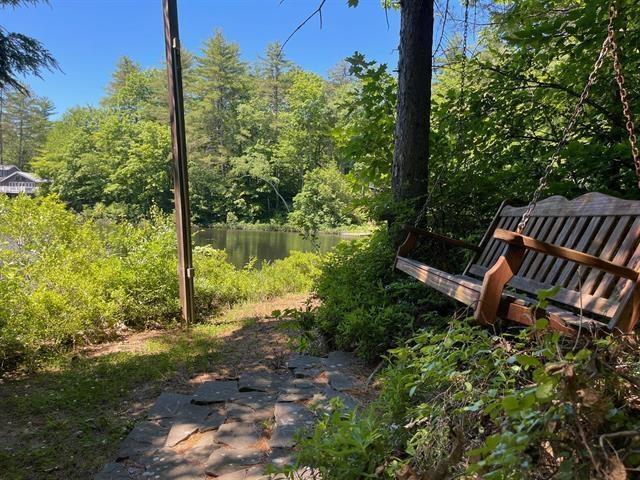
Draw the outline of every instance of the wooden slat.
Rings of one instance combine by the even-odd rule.
[[[481,256],[485,253],[487,245],[490,241],[493,241],[493,233],[501,219],[501,213],[504,207],[508,204],[508,200],[504,200],[493,217],[488,227],[478,245],[479,251],[475,251],[464,270],[463,275],[466,275],[471,265],[472,265],[478,262]]]
[[[602,258],[600,254],[602,249],[609,237],[611,232],[611,228],[618,219],[619,218],[610,216],[604,218],[601,224],[593,237],[585,248],[577,248],[585,253]],[[590,293],[590,289],[585,287],[584,283],[588,277],[589,274],[596,269],[580,269],[576,268],[573,274],[568,280],[566,284],[567,288],[573,290],[584,290],[586,293]]]
[[[530,278],[535,278],[538,271],[544,260],[549,257],[539,253],[536,253],[533,261],[527,270],[521,270],[521,275]],[[556,240],[557,236],[566,220],[565,218],[555,218],[551,217],[552,227],[550,231],[541,240],[553,243],[557,243]]]
[[[627,278],[636,281],[639,275],[636,271],[623,265],[612,263],[576,250],[539,241],[530,237],[501,229],[497,229],[494,233],[494,237],[500,239],[510,245],[519,246],[536,251],[561,258],[590,267],[600,269],[619,277]]]
[[[561,304],[574,308],[579,309],[581,304],[583,311],[593,314],[610,318],[614,315],[617,310],[619,302],[609,299],[602,298],[582,293],[582,295],[574,290],[569,290],[564,288],[560,288],[558,293],[551,299]],[[535,280],[516,275],[509,281],[508,285],[519,291],[523,291],[537,299],[537,292],[541,290],[551,289],[551,285],[541,283]],[[476,265],[470,268],[470,273],[479,277],[483,277],[488,268]]]
[[[531,236],[542,241],[545,241],[545,238],[551,226],[556,220],[556,218],[550,217],[540,217],[536,228],[528,235]],[[538,253],[533,251],[528,251],[525,256],[525,258],[519,270],[523,276],[526,276],[525,272],[527,271]]]
[[[484,265],[487,261],[489,256],[492,252],[498,246],[499,242],[494,239],[492,235],[493,231],[492,230],[491,237],[485,242],[485,246],[479,257],[477,263]],[[496,228],[508,228],[509,217],[500,217],[497,222]]]
[[[397,257],[396,268],[406,273],[432,288],[453,298],[467,305],[476,305],[479,296],[480,286],[479,282],[473,282],[469,279],[447,273],[420,263],[414,260],[403,257]]]
[[[581,252],[586,251],[599,229],[602,222],[602,217],[591,217],[588,222],[587,226],[575,245],[572,249]],[[559,285],[562,287],[568,287],[569,282],[573,275],[578,269],[578,265],[572,262],[568,262],[564,266],[560,274],[554,283],[555,285]],[[581,266],[581,274],[584,270],[585,266]]]
[[[627,216],[623,216],[618,218],[617,222],[613,230],[609,236],[602,250],[598,256],[605,260],[611,261],[623,240],[631,217]],[[590,294],[594,293],[599,281],[604,275],[601,271],[594,269],[593,268],[583,283],[583,292]],[[608,217],[612,219],[616,217]]]
[[[571,201],[561,196],[553,196],[538,202],[531,216],[613,216],[630,215],[635,216],[640,215],[640,201],[628,200],[621,199],[594,192],[585,194]],[[514,207],[508,206],[503,209],[502,215],[507,216],[521,216],[527,207]]]
[[[488,267],[491,267],[499,257],[503,255],[506,250],[506,246],[501,242],[498,241],[494,246],[486,260],[483,264]],[[517,217],[509,218],[509,219],[504,228],[505,230],[514,231],[520,219]]]
[[[572,227],[568,236],[566,237],[565,242],[558,244],[571,249],[581,234],[588,220],[588,217],[579,217]],[[556,258],[551,265],[548,272],[543,280],[543,283],[554,285],[556,279],[559,275],[563,266],[566,262],[564,259]]]
[[[629,265],[632,256],[633,250],[637,244],[640,233],[640,218],[636,218],[632,224],[628,232],[619,247],[615,255],[611,261],[618,264],[625,265]],[[602,278],[593,295],[605,297],[611,296],[611,291],[617,278],[614,276],[607,274],[602,277]],[[632,268],[636,268],[634,265]]]
[[[574,225],[577,223],[577,218],[568,218],[561,223],[561,228],[556,237],[553,243],[561,245],[564,245],[573,230]],[[545,255],[543,261],[535,274],[532,278],[540,282],[544,282],[555,263],[556,259]]]
[[[413,233],[419,236],[427,237],[443,243],[446,243],[453,246],[468,249],[474,251],[478,251],[479,247],[475,245],[462,240],[450,238],[434,232],[427,230],[415,227],[409,225],[405,225],[404,230],[409,233]]]

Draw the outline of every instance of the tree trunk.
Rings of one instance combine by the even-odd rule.
[[[397,113],[392,178],[392,187],[394,198],[398,201],[416,200],[425,196],[428,190],[430,110],[432,68],[433,6],[433,0],[402,0],[401,5],[401,21],[399,55]]]

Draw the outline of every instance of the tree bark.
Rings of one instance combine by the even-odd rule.
[[[398,76],[397,118],[395,128],[395,139],[392,175],[392,187],[394,198],[400,202],[426,196],[428,189],[430,110],[432,68],[433,14],[433,0],[402,0],[401,5],[401,19]]]

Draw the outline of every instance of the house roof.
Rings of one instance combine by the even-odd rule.
[[[32,174],[20,171],[16,171],[5,177],[0,179],[0,184],[9,182],[10,181],[16,181],[13,177],[21,176],[25,178],[26,180],[31,181],[35,183],[41,183],[45,181]]]

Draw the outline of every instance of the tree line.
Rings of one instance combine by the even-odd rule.
[[[337,145],[340,126],[344,121],[343,103],[354,89],[354,80],[345,65],[339,64],[326,78],[302,69],[286,58],[279,43],[270,44],[257,62],[249,63],[242,60],[239,45],[225,39],[220,30],[203,44],[200,53],[182,52],[192,210],[195,223],[292,221],[304,228],[338,227],[360,221],[350,205],[353,196],[347,175],[351,166]],[[38,156],[31,163],[37,173],[51,180],[50,188],[74,209],[98,208],[134,219],[146,215],[155,207],[167,211],[172,208],[170,173],[170,142],[167,111],[166,74],[162,68],[144,69],[125,56],[119,62],[99,106],[72,108],[53,123]],[[311,203],[319,201],[323,206],[313,218],[309,218]],[[322,190],[323,198],[317,198],[319,178],[333,188]]]

